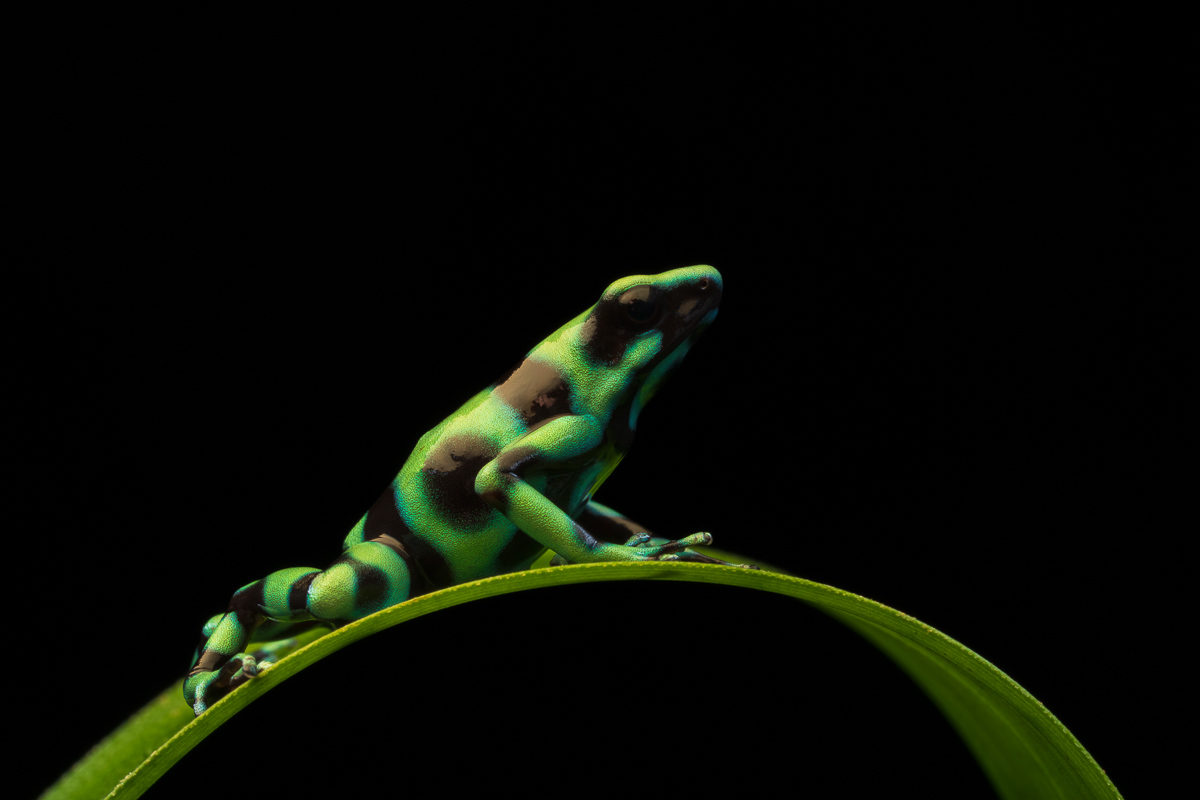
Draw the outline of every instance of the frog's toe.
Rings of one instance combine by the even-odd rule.
[[[656,544],[649,548],[653,553],[651,557],[661,560],[681,560],[679,559],[668,559],[670,555],[688,556],[682,560],[697,560],[691,557],[701,555],[696,553],[687,553],[686,549],[693,546],[702,546],[711,544],[713,540],[712,535],[706,532],[698,532],[677,540],[668,540],[660,544]]]
[[[626,543],[627,551],[624,557],[633,560],[661,561],[666,560],[694,560],[700,555],[687,550],[689,546],[709,544],[712,539],[709,533],[696,533],[678,540],[654,538],[644,534],[632,536]]]
[[[700,545],[700,546],[711,545],[713,541],[713,537],[711,533],[707,532],[697,532],[681,539],[679,543],[685,547]]]
[[[198,716],[208,709],[210,705],[222,696],[223,692],[214,685],[219,675],[219,671],[212,671],[189,677],[185,685],[185,696],[189,700],[195,715]]]
[[[260,662],[252,654],[237,654],[229,659],[221,668],[194,676],[189,679],[189,689],[193,697],[192,705],[194,712],[197,716],[236,687],[258,675],[270,665],[270,660],[264,663]]]
[[[248,654],[243,656],[241,672],[243,676],[243,681],[248,678],[257,676],[265,664],[261,665],[255,655]],[[237,674],[235,671],[234,677],[236,680]]]

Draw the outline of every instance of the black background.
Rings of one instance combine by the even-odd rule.
[[[721,316],[641,419],[638,444],[598,497],[666,536],[710,529],[719,545],[888,604],[935,626],[995,663],[1054,711],[1130,797],[1152,780],[1138,754],[1148,710],[1168,692],[1141,655],[1153,572],[1175,549],[1164,509],[1176,490],[1164,458],[1179,412],[1156,336],[1173,320],[1161,304],[1167,235],[1183,218],[1170,196],[1183,136],[1162,81],[1173,68],[1169,47],[1150,63],[1131,54],[1148,43],[1119,19],[846,19],[811,13],[789,21],[712,18],[685,32],[669,20],[539,20],[470,35],[420,19],[222,36],[194,53],[164,39],[152,47],[49,50],[31,62],[19,162],[32,180],[12,192],[22,212],[7,239],[18,284],[8,293],[15,523],[9,533],[10,617],[22,678],[8,689],[39,704],[22,724],[38,765],[22,776],[34,792],[185,669],[200,626],[238,586],[285,566],[328,564],[347,530],[397,470],[416,439],[622,275],[711,262],[726,278]],[[845,797],[903,784],[928,796],[988,796],[968,751],[906,677],[849,631],[791,601],[692,585],[611,584],[502,598],[428,617],[316,666],[257,703],[192,753],[156,792],[180,797],[236,773],[253,786],[391,786],[412,792],[528,784],[556,792],[661,781],[701,790],[743,782]]]

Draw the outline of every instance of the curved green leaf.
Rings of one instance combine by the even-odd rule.
[[[527,589],[610,580],[676,580],[746,587],[793,597],[825,611],[854,629],[884,651],[920,685],[957,729],[1003,798],[1120,798],[1115,787],[1080,743],[1045,707],[1000,670],[961,644],[916,619],[874,601],[829,586],[778,573],[680,561],[586,564],[525,571],[462,584],[409,600],[316,638],[256,678],[239,687],[196,719],[182,700],[179,682],[170,687],[98,745],[42,796],[48,800],[112,797],[127,800],[137,797],[188,751],[231,716],[264,693],[312,663],[357,640],[397,624],[450,606]]]

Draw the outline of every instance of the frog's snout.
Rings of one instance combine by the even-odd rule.
[[[716,269],[706,265],[701,265],[680,271],[687,273],[690,280],[681,286],[683,296],[677,305],[677,314],[684,326],[705,326],[715,318],[721,299],[723,289],[721,275]]]

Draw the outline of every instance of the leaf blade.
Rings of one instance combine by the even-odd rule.
[[[418,597],[342,627],[298,649],[253,681],[245,683],[198,718],[191,718],[177,682],[105,740],[43,795],[44,800],[106,796],[99,791],[107,783],[115,800],[134,799],[201,740],[253,700],[312,663],[361,638],[425,614],[480,599],[531,589],[578,583],[619,580],[674,580],[744,587],[789,596],[825,611],[871,641],[912,677],[947,716],[981,764],[1002,798],[1121,797],[1113,784],[1068,729],[1015,681],[968,648],[917,619],[884,605],[840,589],[775,572],[681,562],[609,562],[524,571],[470,582]],[[165,736],[160,745],[144,756],[148,741]],[[127,774],[117,775],[141,754],[145,757]]]

